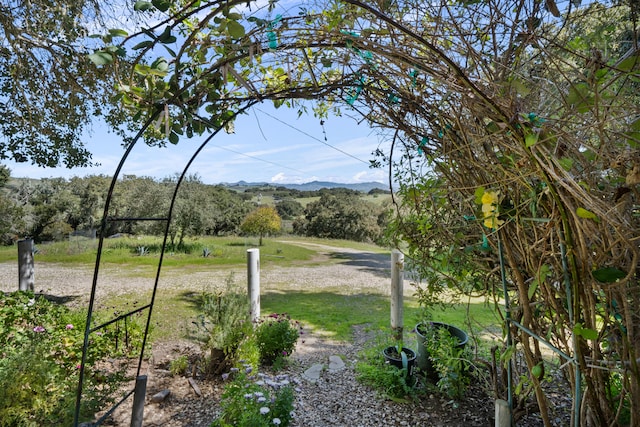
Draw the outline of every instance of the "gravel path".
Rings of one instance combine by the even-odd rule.
[[[294,427],[352,426],[357,427],[394,426],[492,426],[493,402],[478,393],[455,405],[435,395],[415,404],[403,404],[387,400],[356,381],[354,368],[359,352],[370,336],[362,326],[354,331],[354,340],[350,343],[334,342],[313,334],[306,335],[304,343],[299,343],[287,372],[299,385],[296,399]],[[371,293],[388,295],[390,286],[390,256],[315,245],[322,251],[313,264],[282,268],[261,268],[261,292],[295,290],[323,290],[345,293]],[[192,343],[155,343],[150,361],[144,373],[148,375],[147,401],[144,426],[189,427],[208,427],[218,412],[217,405],[223,385],[220,381],[198,381],[202,396],[197,396],[185,378],[171,376],[165,367],[179,355],[196,353],[200,350]],[[93,276],[93,268],[74,268],[53,264],[40,264],[36,262],[35,289],[77,306],[88,303]],[[184,289],[201,290],[204,286],[224,282],[231,270],[183,270],[166,268],[161,277],[159,289]],[[98,302],[103,296],[149,289],[153,287],[153,270],[146,271],[146,277],[132,277],[130,268],[124,273],[115,268],[104,268],[100,275],[97,291]],[[345,362],[345,368],[337,372],[324,371],[319,381],[313,382],[304,379],[304,371],[316,363],[328,364],[331,355],[340,355]],[[11,291],[17,288],[18,267],[11,263],[0,263],[0,290]],[[116,411],[110,424],[118,426],[130,425],[130,399]],[[150,403],[151,396],[164,389],[172,390],[170,397],[162,403]],[[233,270],[235,282],[246,283],[246,271],[239,269]],[[413,291],[405,280],[405,296]],[[317,261],[332,261],[320,265]]]

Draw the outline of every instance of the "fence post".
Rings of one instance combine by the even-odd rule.
[[[391,254],[391,269],[392,273],[391,282],[391,328],[395,339],[400,340],[403,338],[403,282],[404,260],[404,254],[395,248]]]
[[[250,318],[252,322],[256,322],[260,316],[260,270],[259,261],[260,257],[258,248],[253,248],[247,250],[247,264],[248,286],[248,293],[250,301]]]
[[[34,269],[33,246],[33,240],[29,238],[18,241],[18,252],[19,274],[19,291],[34,291]]]
[[[133,427],[142,427],[145,400],[147,381],[147,375],[140,375],[136,377],[134,392],[131,423],[130,426]]]

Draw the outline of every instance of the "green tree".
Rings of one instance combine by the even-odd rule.
[[[241,232],[251,235],[259,235],[259,245],[262,246],[264,236],[270,234],[278,233],[281,229],[281,219],[274,207],[270,206],[260,206],[252,212],[248,214],[240,226]]]
[[[304,213],[304,208],[301,203],[295,200],[291,199],[286,199],[276,203],[275,207],[278,213],[282,219],[291,219],[295,218],[299,216]]]
[[[111,79],[107,79],[107,74],[114,70],[99,69],[87,57],[93,50],[94,39],[89,38],[91,29],[103,22],[101,8],[110,9],[97,1],[67,0],[52,2],[45,0],[4,2],[0,10],[0,56],[3,62],[0,71],[0,160],[9,158],[19,162],[29,162],[43,166],[85,166],[90,164],[91,155],[86,149],[82,138],[95,116],[107,114],[110,109],[107,95],[112,87]],[[120,111],[113,110],[113,123],[119,122]],[[104,37],[109,39],[118,33],[113,32]]]
[[[304,218],[294,221],[294,233],[315,237],[342,239],[365,242],[375,242],[381,237],[382,229],[378,221],[382,209],[371,203],[362,200],[358,193],[344,192],[337,195],[325,192],[319,200],[309,203],[305,209]]]

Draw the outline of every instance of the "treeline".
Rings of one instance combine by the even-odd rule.
[[[306,191],[292,190],[284,187],[270,188],[267,194],[253,187],[240,193],[221,185],[203,184],[197,175],[186,177],[181,185],[175,201],[169,231],[170,245],[180,247],[189,236],[215,236],[239,234],[242,220],[263,202],[258,194],[269,195],[263,203],[273,203],[281,218],[291,225],[289,231],[299,235],[379,242],[383,235],[388,209],[381,205],[367,202],[358,191],[341,188]],[[103,175],[81,177],[32,180],[26,179],[12,180],[8,169],[0,165],[0,243],[7,245],[27,236],[38,242],[67,239],[70,235],[99,230],[111,178]],[[115,185],[108,216],[115,220],[109,221],[105,234],[163,235],[167,222],[154,219],[167,217],[177,181],[176,177],[158,179],[126,175]],[[304,206],[297,199],[310,197],[320,198]]]

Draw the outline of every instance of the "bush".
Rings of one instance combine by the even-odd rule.
[[[255,331],[255,338],[260,356],[260,362],[267,365],[271,365],[291,355],[299,337],[301,328],[298,322],[292,322],[290,318],[287,314],[279,314],[275,313],[270,315],[259,323]]]
[[[204,293],[201,300],[201,308],[202,312],[198,317],[196,324],[199,330],[198,337],[201,342],[205,351],[209,353],[205,368],[206,374],[217,375],[228,370],[234,363],[237,358],[237,352],[241,344],[246,337],[251,336],[253,326],[249,320],[249,301],[246,293],[238,292],[233,285],[233,276],[227,278],[226,289],[215,293]]]
[[[293,416],[294,389],[286,375],[271,377],[261,373],[253,374],[253,368],[246,364],[242,369],[233,368],[231,372],[223,375],[224,380],[231,380],[225,387],[221,401],[222,414],[212,425],[212,427],[265,427],[278,426],[285,427],[289,425]]]
[[[83,313],[69,311],[66,307],[52,303],[29,292],[17,292],[10,294],[0,293],[0,426],[69,426],[73,421],[76,395],[84,336],[83,332],[85,319]],[[116,355],[128,355],[131,349],[140,349],[137,341],[130,347],[115,345],[119,334],[125,331],[106,329],[103,333],[96,332],[85,363],[85,381],[81,413],[81,420],[91,419],[93,414],[111,402],[113,393],[124,378],[121,373],[101,371],[96,367],[109,357]],[[136,332],[128,326],[126,336],[137,336]]]

